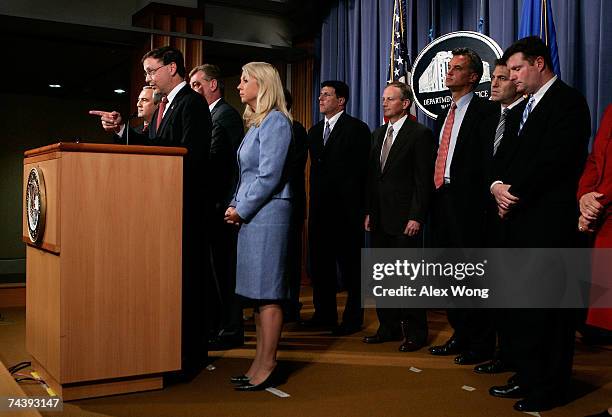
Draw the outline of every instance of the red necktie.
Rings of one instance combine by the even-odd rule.
[[[446,161],[448,154],[451,134],[454,122],[456,105],[453,101],[451,105],[450,111],[446,120],[435,164],[434,180],[435,188],[438,189],[444,184],[444,176],[446,164]]]
[[[166,96],[164,96],[161,101],[158,111],[156,125],[156,132],[158,132],[163,116],[165,109],[166,105],[168,102],[168,100]]]

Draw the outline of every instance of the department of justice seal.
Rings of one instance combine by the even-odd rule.
[[[480,33],[468,31],[458,31],[446,34],[434,40],[421,51],[414,62],[411,77],[411,84],[413,88],[416,105],[428,116],[435,119],[451,104],[452,96],[445,83],[448,68],[448,64],[452,57],[451,51],[456,48],[465,47],[472,49],[479,55],[483,62],[484,71],[479,84],[475,91],[480,97],[489,98],[490,92],[491,73],[493,68],[495,59],[500,58],[503,52],[497,43],[492,39]]]
[[[46,212],[46,195],[44,179],[41,170],[35,167],[30,170],[27,182],[25,200],[28,232],[29,238],[32,243],[37,244],[41,242],[44,232]]]

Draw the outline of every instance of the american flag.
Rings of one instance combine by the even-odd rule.
[[[394,9],[392,19],[391,47],[389,61],[388,82],[400,81],[410,85],[411,70],[412,64],[408,52],[406,40],[407,39],[406,32],[406,0],[394,0]],[[416,116],[416,110],[413,102],[409,111],[412,116]]]

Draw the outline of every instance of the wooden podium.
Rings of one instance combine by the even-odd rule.
[[[26,349],[33,359],[33,367],[64,400],[70,400],[162,388],[162,372],[181,369],[181,313],[182,191],[184,148],[66,143],[59,143],[25,152],[24,167],[24,209],[23,238],[26,244]],[[35,194],[31,178],[33,169],[43,177],[46,204],[27,206]],[[30,230],[39,211],[45,213],[44,229],[33,243]]]

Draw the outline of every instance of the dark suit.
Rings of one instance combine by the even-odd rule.
[[[124,130],[122,137],[117,134],[113,134],[113,139],[114,143],[119,144],[145,144],[144,139],[148,135],[148,131],[149,125],[145,131],[145,127],[144,122],[139,124],[131,129],[130,128],[129,132],[135,131],[140,135],[134,138],[133,138],[130,132],[128,137],[128,130]]]
[[[337,121],[325,146],[323,142],[324,120],[318,123],[310,129],[308,136],[308,144],[311,160],[310,183],[309,240],[315,318],[328,322],[335,322],[337,318],[336,296],[337,284],[337,270],[339,270],[344,284],[348,292],[347,303],[343,315],[343,321],[346,325],[360,326],[363,321],[360,292],[360,251],[364,237],[363,227],[364,213],[365,181],[371,136],[368,125],[344,112]]]
[[[222,98],[215,105],[211,111],[212,125],[212,134],[210,148],[210,171],[214,179],[211,183],[215,209],[212,221],[211,248],[213,271],[212,279],[207,292],[209,296],[207,312],[210,322],[209,328],[214,337],[222,329],[225,337],[235,336],[237,341],[243,338],[242,313],[242,307],[240,301],[235,295],[235,281],[237,230],[235,226],[226,224],[224,220],[224,215],[235,189],[238,173],[237,158],[236,153],[244,135],[244,126],[242,118],[238,112]]]
[[[290,174],[292,188],[294,197],[293,202],[292,225],[290,237],[290,254],[288,258],[289,282],[290,304],[288,308],[286,319],[293,321],[299,319],[300,307],[299,296],[301,283],[302,265],[302,244],[303,230],[305,215],[306,194],[305,187],[305,167],[308,155],[308,135],[303,125],[297,121],[293,120],[293,127],[294,161],[291,165],[294,172]]]
[[[484,238],[485,214],[488,191],[486,171],[487,167],[487,158],[491,158],[489,151],[493,147],[489,142],[493,138],[484,138],[481,134],[481,123],[498,109],[498,104],[483,99],[474,94],[469,104],[460,127],[452,159],[450,169],[450,184],[444,185],[434,192],[432,208],[432,243],[435,248],[479,248],[484,246]],[[492,356],[495,344],[495,334],[487,315],[468,309],[448,309],[447,313],[449,322],[454,330],[454,336],[462,349],[472,351],[482,356]],[[439,146],[440,133],[444,127],[447,112],[438,117],[436,125],[436,142]]]
[[[188,151],[183,160],[183,232],[182,253],[183,257],[182,316],[182,370],[197,370],[205,361],[207,356],[206,343],[206,321],[200,305],[205,295],[204,283],[209,272],[208,256],[202,256],[209,253],[208,242],[209,225],[206,220],[211,216],[210,201],[207,190],[210,144],[212,125],[209,109],[203,97],[192,90],[189,85],[185,85],[178,92],[168,107],[157,131],[156,122],[159,109],[154,113],[147,136],[130,128],[130,143],[139,143],[157,146],[170,146],[185,147]]]
[[[525,104],[519,106],[512,112],[494,162],[494,179],[511,185],[509,191],[520,199],[501,223],[502,231],[497,242],[503,247],[536,248],[575,247],[577,240],[576,222],[578,211],[575,197],[579,180],[586,158],[590,132],[590,118],[588,106],[583,96],[576,90],[557,79],[533,109],[519,134],[519,125]],[[543,401],[555,401],[563,398],[567,392],[571,375],[575,332],[576,311],[567,309],[516,309],[506,316],[513,354],[519,370],[519,382],[528,391],[527,398]],[[549,290],[554,292],[556,283],[548,282]]]
[[[373,132],[373,145],[368,169],[367,188],[367,212],[370,217],[372,247],[389,248],[423,247],[422,231],[427,215],[433,186],[434,140],[432,131],[419,123],[414,122],[408,117],[397,134],[387,158],[384,168],[381,172],[380,154],[388,127],[387,123]],[[377,333],[383,338],[394,339],[400,335],[400,321],[406,322],[407,339],[419,345],[424,345],[427,340],[427,322],[425,309],[390,309],[376,308],[380,325]],[[409,220],[418,221],[421,225],[421,231],[411,238],[403,233]]]

